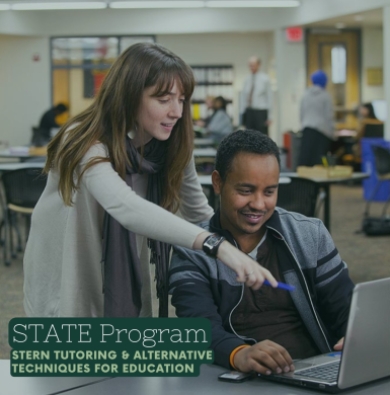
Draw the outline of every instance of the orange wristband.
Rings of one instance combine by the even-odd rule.
[[[236,369],[236,368],[234,364],[234,357],[238,351],[239,351],[244,348],[250,347],[250,345],[246,344],[242,345],[237,347],[231,352],[229,360],[230,364],[235,371]]]

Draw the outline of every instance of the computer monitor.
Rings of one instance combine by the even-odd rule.
[[[372,103],[376,117],[381,121],[384,122],[387,120],[387,105],[385,100],[373,100]]]

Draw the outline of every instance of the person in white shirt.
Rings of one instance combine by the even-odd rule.
[[[236,272],[238,280],[257,290],[266,278],[276,287],[276,282],[271,273],[217,235],[211,234],[194,225],[211,217],[214,212],[208,205],[197,176],[192,156],[193,138],[190,103],[195,83],[191,68],[180,58],[160,45],[147,43],[138,43],[125,50],[113,64],[91,106],[65,124],[49,145],[45,171],[48,175],[47,185],[33,212],[31,229],[24,257],[24,306],[27,316],[42,317],[154,317],[153,279],[156,278],[157,297],[160,303],[158,316],[168,316],[168,272],[170,245],[174,244],[193,249],[200,249],[221,260]],[[183,219],[173,214],[179,209]]]
[[[251,73],[245,80],[243,87],[241,103],[241,108],[242,124],[248,129],[254,129],[268,135],[268,128],[271,123],[272,97],[272,92],[270,80],[267,74],[260,71],[261,61],[258,57],[253,56],[249,58],[248,63]]]

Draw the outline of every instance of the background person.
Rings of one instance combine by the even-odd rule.
[[[224,137],[233,132],[233,126],[232,121],[226,111],[227,101],[221,96],[219,96],[214,99],[213,103],[213,107],[214,111],[206,127],[207,132],[213,140],[214,144],[218,145]]]
[[[51,129],[55,128],[59,128],[61,125],[57,123],[56,118],[57,116],[62,114],[68,111],[68,106],[63,103],[60,103],[46,111],[42,116],[39,123],[39,128],[41,132],[41,137],[45,139],[48,142],[51,138]]]
[[[258,289],[266,276],[276,286],[272,275],[221,238],[210,238],[210,233],[192,224],[208,218],[213,214],[203,193],[196,174],[192,157],[193,134],[190,107],[190,98],[194,88],[194,78],[190,67],[175,54],[156,44],[140,43],[130,47],[120,55],[109,71],[93,104],[66,124],[49,144],[45,170],[48,174],[47,185],[32,215],[32,223],[24,257],[24,305],[27,316],[50,317],[93,317],[97,316],[120,317],[153,316],[152,278],[156,277],[157,295],[160,301],[159,316],[167,316],[167,273],[169,262],[169,245],[174,243],[190,249],[207,249],[235,270],[240,280]],[[148,246],[152,261],[156,266],[155,275],[151,271]],[[179,208],[187,222],[173,214]]]
[[[298,161],[298,166],[312,166],[322,164],[322,157],[326,155],[330,150],[331,146],[331,141],[334,137],[334,124],[333,120],[334,114],[332,100],[328,92],[325,90],[327,82],[327,76],[322,70],[318,70],[311,75],[312,85],[305,92],[300,104],[300,116],[302,131],[302,135],[300,151]]]
[[[220,196],[220,209],[210,220],[202,224],[202,228],[221,234],[264,267],[268,268],[277,280],[295,286],[294,292],[264,286],[259,290],[254,291],[238,283],[231,269],[201,252],[175,247],[170,270],[170,290],[173,304],[179,317],[206,317],[211,321],[212,331],[211,347],[214,351],[215,363],[244,372],[254,371],[264,374],[294,370],[292,359],[304,358],[337,349],[341,349],[346,328],[353,284],[349,277],[346,265],[341,259],[330,235],[321,221],[276,207],[280,168],[278,146],[269,138],[255,130],[238,130],[227,137],[219,144],[216,160],[216,169],[212,175],[214,189]]]
[[[271,123],[272,95],[271,83],[268,75],[260,71],[261,63],[260,58],[253,56],[248,59],[248,65],[251,73],[244,81],[242,96],[242,104],[243,108],[241,110],[243,124],[246,128],[258,130],[267,135],[268,135],[268,128]]]
[[[356,138],[359,140],[364,137],[366,128],[367,128],[367,125],[383,125],[383,122],[381,121],[376,117],[373,105],[369,102],[363,104],[359,107],[360,127],[357,134]]]
[[[209,95],[208,94],[205,98],[205,102],[207,113],[208,114],[205,118],[201,119],[195,121],[195,125],[202,127],[207,127],[208,123],[209,123],[212,116],[212,114],[214,110],[214,104],[215,96]]]

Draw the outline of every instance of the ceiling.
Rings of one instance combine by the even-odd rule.
[[[318,27],[345,28],[368,27],[382,27],[383,24],[382,19],[382,9],[377,9],[364,12],[356,13],[348,15],[341,16],[312,23],[305,25],[308,27]]]

